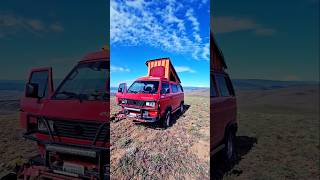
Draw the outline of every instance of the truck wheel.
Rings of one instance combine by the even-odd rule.
[[[231,168],[234,164],[236,160],[236,156],[235,141],[235,132],[233,131],[229,131],[225,138],[225,147],[223,151],[224,159],[225,162],[227,166]]]
[[[184,110],[184,104],[185,103],[181,102],[180,107],[180,114],[183,114]]]
[[[163,120],[163,127],[166,128],[170,126],[171,122],[171,111],[169,110],[167,110],[166,114]]]

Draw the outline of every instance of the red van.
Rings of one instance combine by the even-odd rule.
[[[54,91],[52,68],[36,68],[31,71],[25,89],[25,94],[21,99],[20,121],[22,128],[26,129],[24,136],[25,138],[36,142],[39,148],[39,155],[33,158],[25,165],[17,176],[19,178],[60,179],[107,179],[109,165],[108,161],[109,157],[109,93],[109,78],[107,77],[109,73],[109,52],[105,50],[89,54],[80,61]]]
[[[220,151],[221,151],[227,164],[232,164],[235,160],[236,156],[235,149],[235,139],[238,125],[237,124],[237,109],[235,93],[232,83],[226,71],[225,70],[227,67],[225,63],[224,58],[221,52],[217,46],[212,36],[211,37],[211,68],[210,79],[211,83],[210,88],[210,117],[211,121],[210,126],[210,151],[211,155],[213,155]]]
[[[180,80],[176,72],[171,63],[169,58],[162,58],[160,59],[150,60],[145,63],[148,67],[148,76],[139,78],[127,89],[125,83],[120,84],[116,96],[118,104],[122,107],[122,113],[128,118],[141,122],[156,122],[161,120],[162,124],[165,128],[171,125],[171,114],[178,111],[182,113],[184,110],[184,94],[183,89],[180,83]]]

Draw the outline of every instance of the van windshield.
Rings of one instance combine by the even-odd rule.
[[[130,87],[129,86],[128,93],[139,93],[154,94],[158,92],[159,82],[160,81],[135,81]]]
[[[107,83],[107,79],[110,79],[106,76],[110,73],[107,73],[107,61],[100,61],[98,62],[84,63],[76,66],[63,82],[60,86],[55,93],[53,97],[55,99],[69,99],[90,100],[107,100],[108,96],[106,89]]]

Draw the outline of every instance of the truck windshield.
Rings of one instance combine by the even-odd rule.
[[[110,73],[107,73],[107,61],[100,61],[102,62],[97,62],[85,63],[77,65],[73,70],[67,77],[60,86],[55,93],[53,97],[55,99],[68,99],[91,100],[106,100],[109,96],[106,91],[107,81],[107,75]]]
[[[141,93],[154,94],[158,92],[159,82],[157,81],[136,81],[129,87],[128,92],[129,93]]]

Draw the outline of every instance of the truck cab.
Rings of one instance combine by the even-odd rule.
[[[35,159],[31,159],[27,167],[25,165],[23,177],[31,177],[36,174],[39,177],[51,179],[57,178],[66,179],[70,178],[89,179],[106,179],[108,174],[109,138],[109,71],[109,52],[105,50],[87,54],[71,71],[62,81],[55,90],[54,88],[52,68],[50,67],[32,69],[26,84],[25,93],[21,100],[20,121],[21,127],[26,130],[24,137],[37,143],[39,150],[39,155]]]
[[[231,165],[235,162],[236,158],[236,154],[235,141],[237,129],[237,108],[235,92],[232,83],[228,74],[226,71],[227,67],[223,57],[222,53],[216,44],[211,34],[211,56],[210,89],[210,143],[210,152],[211,156],[212,156],[221,151],[224,159],[227,165]]]
[[[162,58],[160,59],[150,60],[145,63],[148,67],[148,76],[139,78],[135,80],[129,88],[126,87],[126,83],[121,83],[119,86],[118,91],[116,95],[117,102],[122,108],[122,112],[126,117],[138,122],[146,122],[153,123],[161,120],[163,126],[166,128],[170,126],[172,122],[171,119],[172,114],[178,111],[182,113],[184,110],[184,94],[183,89],[180,83],[180,80],[171,63],[169,58]]]

